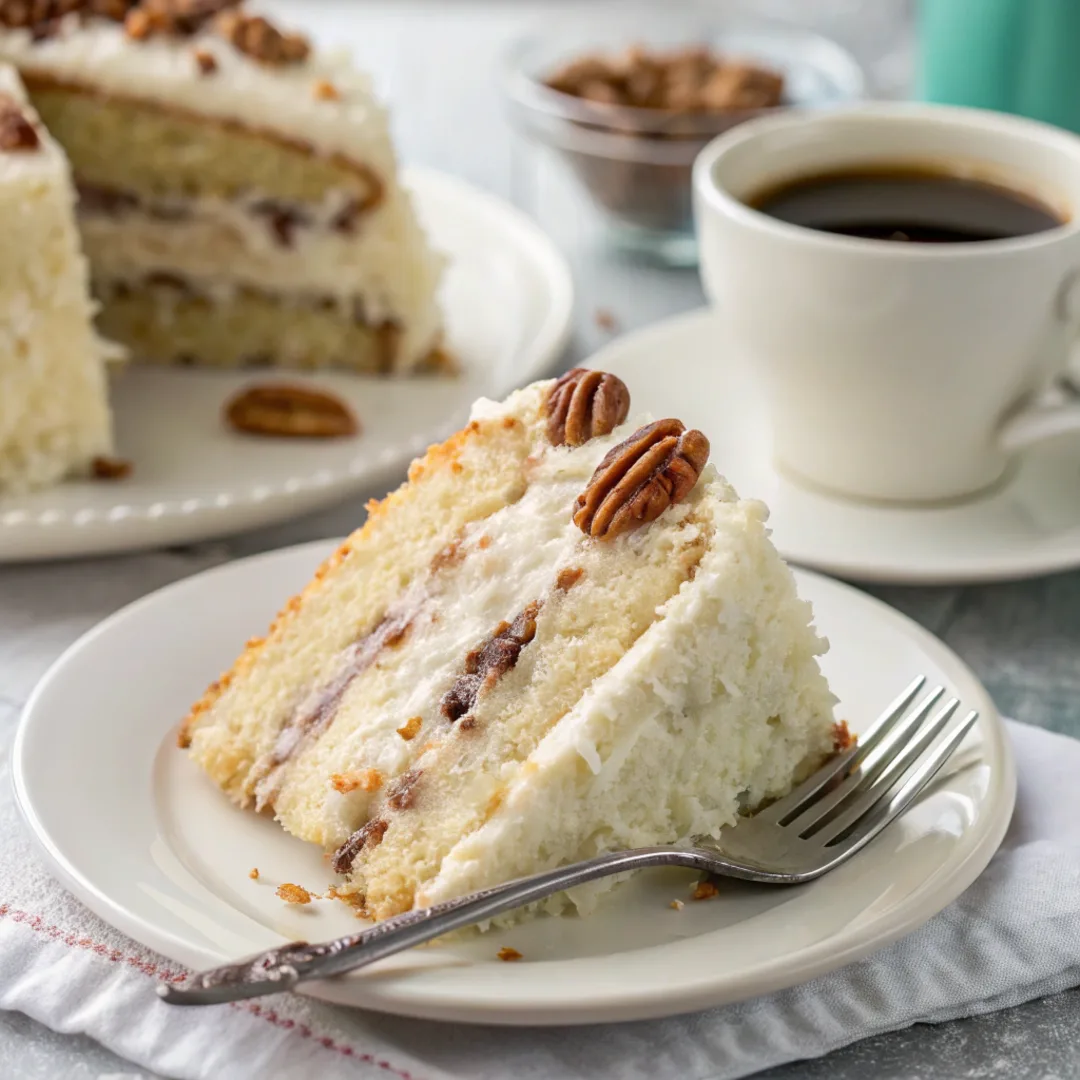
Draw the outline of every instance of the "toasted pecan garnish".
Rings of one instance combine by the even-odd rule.
[[[411,741],[420,731],[423,723],[421,715],[411,717],[402,727],[396,729],[398,734],[406,741]]]
[[[588,535],[598,539],[611,539],[642,524],[653,521],[670,506],[684,498],[695,485],[708,459],[709,442],[699,430],[688,430],[677,419],[664,419],[642,427],[608,453],[598,466],[585,490],[576,501],[573,521]]]
[[[316,438],[346,437],[358,434],[360,426],[354,413],[345,403],[331,394],[300,385],[283,383],[250,386],[229,400],[225,407],[225,418],[234,429],[246,433],[269,436]]]
[[[194,58],[199,69],[202,74],[207,75],[213,74],[218,68],[218,63],[214,55],[206,49],[196,49],[193,53]]]
[[[627,418],[630,404],[630,396],[627,386],[616,376],[604,372],[575,368],[563,375],[554,385],[547,400],[548,434],[553,445],[579,446],[593,438],[608,434]]]
[[[217,21],[217,31],[237,49],[261,63],[271,65],[282,65],[303,62],[310,53],[310,44],[304,36],[294,33],[283,33],[263,16],[255,16],[237,11],[226,11]]]
[[[36,129],[24,113],[21,104],[10,95],[0,93],[0,151],[13,152],[27,152],[36,150],[41,143]]]
[[[154,35],[189,36],[199,33],[212,19],[228,9],[238,6],[243,0],[141,0],[135,4],[127,4],[126,17],[122,12],[122,5],[118,3],[107,3],[108,11],[101,12],[111,18],[124,20],[127,34],[138,41]]]
[[[336,773],[331,775],[331,786],[341,794],[347,794],[357,789],[370,793],[377,791],[383,784],[383,775],[378,769],[369,768],[358,772]]]
[[[556,579],[555,588],[557,591],[566,592],[578,584],[585,574],[584,568],[579,567],[565,568],[560,571]]]

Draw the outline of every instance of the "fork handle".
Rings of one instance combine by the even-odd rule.
[[[589,881],[646,867],[679,866],[695,869],[707,868],[700,853],[691,849],[657,846],[606,854],[593,859],[533,875],[382,921],[363,931],[320,944],[294,942],[261,953],[242,961],[194,975],[188,987],[160,984],[157,992],[166,1003],[189,1005],[216,1004],[282,992],[308,980],[339,975],[367,965],[456,930]]]

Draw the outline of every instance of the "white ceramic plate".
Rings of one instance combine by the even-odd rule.
[[[1008,742],[993,704],[971,672],[942,644],[897,612],[843,584],[800,571],[798,584],[833,646],[824,663],[845,718],[859,731],[919,672],[946,684],[983,717],[960,752],[969,763],[946,778],[854,860],[812,885],[786,890],[731,885],[716,899],[671,910],[670,900],[687,897],[692,875],[679,871],[646,872],[613,894],[601,910],[587,919],[542,917],[507,932],[491,932],[462,944],[421,949],[338,981],[307,984],[306,992],[328,1000],[393,1013],[457,1021],[514,1024],[581,1023],[657,1016],[698,1009],[797,983],[834,969],[912,930],[954,899],[982,870],[1003,837],[1014,802],[1015,780]],[[25,711],[12,754],[17,800],[59,878],[96,913],[146,945],[195,968],[217,965],[294,938],[317,940],[355,931],[357,922],[337,900],[290,908],[275,896],[275,886],[288,881],[321,891],[331,878],[319,850],[287,836],[272,820],[235,809],[174,744],[177,718],[231,660],[241,642],[269,621],[282,597],[298,590],[332,546],[319,542],[230,564],[166,588],[114,615],[71,648],[44,678]],[[501,945],[516,947],[526,959],[510,966],[495,959]]]
[[[722,315],[702,310],[662,322],[616,340],[589,359],[587,365],[617,373],[626,381],[636,402],[657,416],[675,416],[703,430],[711,440],[711,459],[743,495],[762,499],[769,507],[774,542],[788,560],[857,580],[917,584],[943,584],[1027,577],[1080,566],[1080,442],[1073,437],[1027,452],[1007,482],[985,497],[936,508],[892,507],[842,499],[803,487],[777,472],[771,460],[769,421],[751,373],[726,349]]]
[[[454,178],[433,171],[413,169],[406,176],[433,244],[450,259],[441,299],[448,323],[448,346],[465,367],[461,377],[392,380],[333,374],[301,378],[332,390],[353,404],[365,429],[356,439],[309,442],[250,438],[229,432],[220,418],[222,404],[238,387],[263,380],[294,378],[290,373],[131,368],[116,376],[113,387],[119,454],[135,462],[134,476],[120,483],[74,482],[24,497],[0,496],[0,561],[82,556],[194,541],[288,519],[384,484],[426,446],[462,426],[472,402],[479,396],[502,397],[516,386],[540,377],[562,351],[572,316],[572,282],[565,260],[534,223],[509,205]]]

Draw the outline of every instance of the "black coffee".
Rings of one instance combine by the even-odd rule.
[[[1005,187],[928,168],[887,165],[871,169],[849,170],[813,175],[767,189],[748,201],[749,205],[774,218],[819,231],[878,240],[930,243],[963,243],[1005,239],[1042,232],[1064,224],[1062,217],[1034,198]]]

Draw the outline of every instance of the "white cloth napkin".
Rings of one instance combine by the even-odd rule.
[[[796,1059],[814,1057],[875,1033],[999,1009],[1080,984],[1080,784],[1080,741],[1010,723],[1020,779],[1018,808],[1003,846],[983,875],[959,900],[915,933],[870,958],[794,989],[728,1007],[674,1019],[583,1028],[495,1029],[397,1019],[331,1007],[286,994],[243,1005],[184,1010],[164,1006],[153,993],[156,979],[183,974],[176,965],[144,949],[100,921],[49,878],[15,809],[6,776],[0,784],[0,1008],[22,1011],[57,1031],[86,1033],[127,1059],[164,1076],[196,1080],[305,1077],[395,1080],[565,1080],[606,1077],[633,1080],[726,1080]]]

